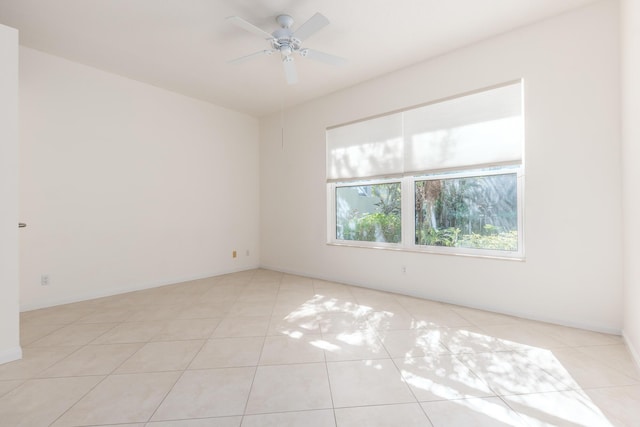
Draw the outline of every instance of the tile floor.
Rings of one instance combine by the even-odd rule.
[[[640,375],[620,337],[525,320],[498,314],[263,270],[255,270],[23,313],[21,330],[24,359],[0,366],[0,426],[25,426],[232,427],[265,426],[343,427],[350,426],[449,426],[640,426]]]

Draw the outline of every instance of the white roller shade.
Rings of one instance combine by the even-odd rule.
[[[522,162],[523,145],[522,83],[509,85],[360,122],[327,130],[327,179],[331,181],[359,179],[426,172],[445,169],[486,166]]]
[[[518,83],[410,110],[404,112],[404,134],[405,148],[404,173],[412,173],[442,169],[521,162],[522,158],[523,137],[521,84]]]
[[[404,155],[402,124],[402,115],[397,113],[336,128],[327,131],[327,179],[332,180],[378,177],[401,173],[403,169]]]

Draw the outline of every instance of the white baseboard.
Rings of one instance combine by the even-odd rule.
[[[74,303],[131,292],[154,288],[164,286],[190,281],[197,280],[259,268],[258,264],[239,268],[213,272],[187,277],[175,278],[170,280],[135,284],[127,286],[105,290],[95,290],[76,295],[71,295],[59,298],[34,301],[25,304],[21,304],[20,311],[23,312],[66,304]]]
[[[12,348],[2,351],[0,351],[0,364],[2,364],[10,362],[21,359],[22,357],[22,350],[20,346]]]

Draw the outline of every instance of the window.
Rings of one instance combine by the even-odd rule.
[[[327,179],[329,206],[329,243],[422,251],[521,258],[524,252],[522,230],[523,142],[522,83],[518,82],[487,90],[334,128],[327,129]]]
[[[391,182],[378,184],[335,187],[336,211],[336,240],[394,243],[401,243],[401,182]]]

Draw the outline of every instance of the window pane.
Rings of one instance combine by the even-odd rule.
[[[336,187],[336,239],[341,240],[399,243],[401,239],[401,183],[391,183]]]
[[[518,251],[517,178],[515,173],[496,175],[432,180],[416,181],[415,187],[416,245],[422,245],[473,248],[510,251]]]

